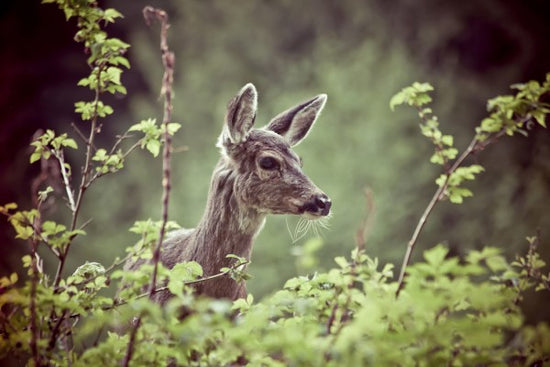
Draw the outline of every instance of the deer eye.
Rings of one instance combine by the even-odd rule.
[[[262,169],[269,170],[273,170],[278,168],[279,164],[275,158],[271,157],[264,157],[259,160],[259,165]]]

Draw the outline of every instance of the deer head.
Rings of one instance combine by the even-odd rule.
[[[257,103],[257,93],[254,85],[249,83],[229,102],[223,130],[217,144],[221,151],[226,167],[238,172],[233,188],[239,206],[249,208],[261,214],[291,214],[300,215],[308,219],[315,219],[329,214],[331,202],[327,195],[322,191],[303,173],[301,158],[291,149],[305,138],[325,105],[327,97],[324,93],[277,115],[263,128],[253,128],[256,119]]]

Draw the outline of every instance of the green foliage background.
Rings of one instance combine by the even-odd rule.
[[[273,115],[313,95],[327,92],[329,99],[324,112],[308,139],[297,148],[309,176],[332,197],[334,210],[329,229],[322,231],[324,245],[318,252],[320,270],[332,265],[334,256],[348,253],[354,245],[354,234],[365,212],[362,190],[366,185],[372,189],[375,202],[375,219],[367,245],[367,254],[398,264],[418,217],[435,189],[434,180],[440,172],[425,159],[431,154],[432,145],[419,134],[415,113],[404,108],[391,113],[387,103],[398,90],[416,80],[429,80],[436,88],[434,110],[440,118],[443,130],[455,135],[455,146],[464,149],[480,119],[486,115],[484,101],[495,95],[506,93],[509,84],[522,80],[541,79],[550,68],[549,49],[540,46],[546,39],[548,28],[543,25],[546,8],[542,5],[489,1],[481,3],[459,2],[313,1],[136,1],[105,1],[126,15],[111,29],[132,46],[128,55],[133,68],[122,77],[131,98],[111,101],[118,114],[104,123],[105,136],[112,136],[144,118],[161,115],[160,87],[161,73],[157,34],[149,30],[142,21],[141,9],[148,4],[165,8],[171,17],[170,45],[177,55],[174,117],[184,126],[173,143],[183,151],[173,156],[173,187],[170,217],[186,227],[193,227],[203,213],[210,175],[219,155],[214,144],[219,133],[227,102],[245,82],[253,82],[260,92],[258,124],[268,121]],[[417,254],[443,240],[454,254],[464,254],[467,249],[490,245],[502,247],[511,256],[525,246],[524,237],[541,228],[543,254],[547,259],[550,216],[546,205],[550,200],[549,131],[539,129],[528,138],[515,137],[480,154],[478,161],[488,169],[473,186],[474,197],[458,208],[447,202],[438,207],[421,238]],[[160,216],[160,162],[141,152],[128,161],[126,168],[90,191],[83,217],[94,219],[87,229],[89,236],[79,239],[72,250],[74,262],[68,264],[67,273],[86,260],[108,263],[138,238],[126,231],[135,220]],[[293,245],[286,226],[295,227],[295,218],[271,217],[256,243],[250,271],[254,277],[247,286],[257,299],[281,287],[285,280],[300,271],[292,254],[305,240]],[[43,97],[46,125],[69,131],[70,113],[52,109],[58,102],[49,100]],[[73,85],[53,84],[50,93],[61,91],[67,111],[77,99]],[[62,61],[80,79],[75,64],[82,60]],[[549,316],[542,312],[527,314],[538,319]],[[533,311],[542,300],[533,300]]]

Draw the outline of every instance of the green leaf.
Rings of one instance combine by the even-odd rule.
[[[444,245],[440,244],[439,244],[424,252],[423,256],[427,263],[433,266],[437,266],[441,264],[444,260],[449,250]]]
[[[534,110],[536,111],[532,111],[531,113],[535,119],[542,127],[546,128],[546,121],[545,123],[546,114],[544,110]]]
[[[448,146],[453,146],[453,136],[449,135],[443,135],[441,139],[442,143]]]
[[[122,14],[115,9],[111,8],[109,8],[104,10],[103,17],[106,21],[113,23],[114,22],[116,18],[122,18],[123,16]]]
[[[39,151],[36,151],[32,153],[30,157],[30,162],[31,164],[41,159],[42,155],[43,152]]]
[[[156,140],[148,140],[146,144],[146,149],[155,157],[157,157],[160,151],[161,144],[160,141]]]
[[[349,265],[348,261],[344,258],[346,257],[339,257],[341,256],[334,258],[334,261],[343,269],[347,268]]]
[[[78,149],[77,144],[74,139],[70,138],[64,138],[61,144],[64,146],[69,147],[74,149]]]
[[[173,136],[181,127],[181,124],[177,123],[170,123],[166,124],[167,129],[168,133],[168,134]]]
[[[92,158],[92,160],[97,161],[103,162],[107,160],[108,157],[107,152],[105,149],[101,148],[99,149],[98,149]]]
[[[394,111],[396,106],[403,104],[405,102],[406,98],[403,92],[400,92],[396,94],[390,99],[390,101],[389,105],[391,110]]]

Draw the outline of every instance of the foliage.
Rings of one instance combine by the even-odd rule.
[[[72,185],[73,171],[63,156],[67,147],[78,151],[76,141],[67,135],[48,130],[34,141],[30,163],[52,159],[59,165],[71,216],[70,224],[57,223],[45,217],[41,209],[52,188],[46,187],[36,193],[36,208],[20,210],[15,202],[0,206],[0,213],[10,221],[17,237],[30,243],[31,253],[21,259],[29,279],[15,273],[0,279],[0,356],[17,356],[21,362],[36,366],[119,365],[123,360],[128,365],[223,365],[248,364],[253,366],[370,365],[539,365],[550,360],[550,331],[547,324],[525,325],[520,305],[524,294],[529,290],[550,291],[550,277],[537,251],[539,237],[529,237],[527,254],[509,263],[498,248],[491,247],[469,252],[465,258],[452,257],[445,246],[437,245],[424,253],[424,260],[410,266],[405,260],[399,281],[393,281],[393,265],[383,265],[357,247],[349,258],[335,257],[336,266],[328,271],[289,279],[281,290],[257,303],[252,296],[232,302],[194,297],[191,285],[225,276],[240,280],[248,278],[244,269],[249,260],[230,255],[235,263],[212,277],[203,277],[201,266],[193,262],[179,264],[170,270],[158,265],[158,290],[168,289],[174,296],[164,307],[152,302],[142,290],[149,284],[153,265],[145,265],[133,272],[117,269],[129,258],[150,258],[165,229],[178,228],[174,222],[145,220],[136,222],[130,231],[140,236],[137,245],[129,249],[125,259],[117,259],[108,267],[96,262],[85,262],[68,276],[62,272],[74,239],[85,234],[85,223],[79,226],[79,213],[87,188],[102,176],[121,170],[129,154],[138,146],[157,156],[168,135],[176,133],[180,124],[164,122],[158,127],[154,119],[147,119],[130,127],[110,149],[94,147],[100,119],[115,112],[98,98],[104,93],[125,93],[119,66],[130,67],[123,54],[129,46],[120,40],[108,37],[100,25],[113,22],[122,15],[114,9],[102,10],[94,0],[44,0],[57,3],[68,19],[76,17],[79,29],[75,38],[89,51],[90,76],[81,80],[78,85],[90,88],[95,96],[92,102],[76,102],[75,111],[90,124],[79,185],[76,193]],[[443,167],[444,172],[436,181],[438,187],[427,214],[437,202],[446,198],[457,205],[473,193],[461,185],[484,170],[480,164],[461,166],[471,153],[483,149],[503,136],[526,132],[534,121],[543,126],[550,108],[542,99],[550,90],[549,73],[545,82],[514,85],[517,94],[493,98],[488,105],[490,116],[481,123],[469,147],[459,155],[451,135],[441,133],[437,119],[426,105],[431,101],[429,84],[416,83],[397,94],[390,102],[391,107],[406,103],[418,109],[421,133],[433,143],[435,151],[430,161]],[[54,275],[44,268],[37,251],[39,246],[50,250],[59,261]],[[314,266],[319,241],[313,241],[304,248],[300,263],[305,269]],[[126,150],[121,149],[122,142],[130,137],[130,131],[145,134]],[[123,286],[115,299],[104,293],[109,288],[117,288]],[[414,237],[407,248],[411,253],[415,242]],[[138,315],[139,324],[131,320]],[[182,310],[187,316],[180,320]]]

